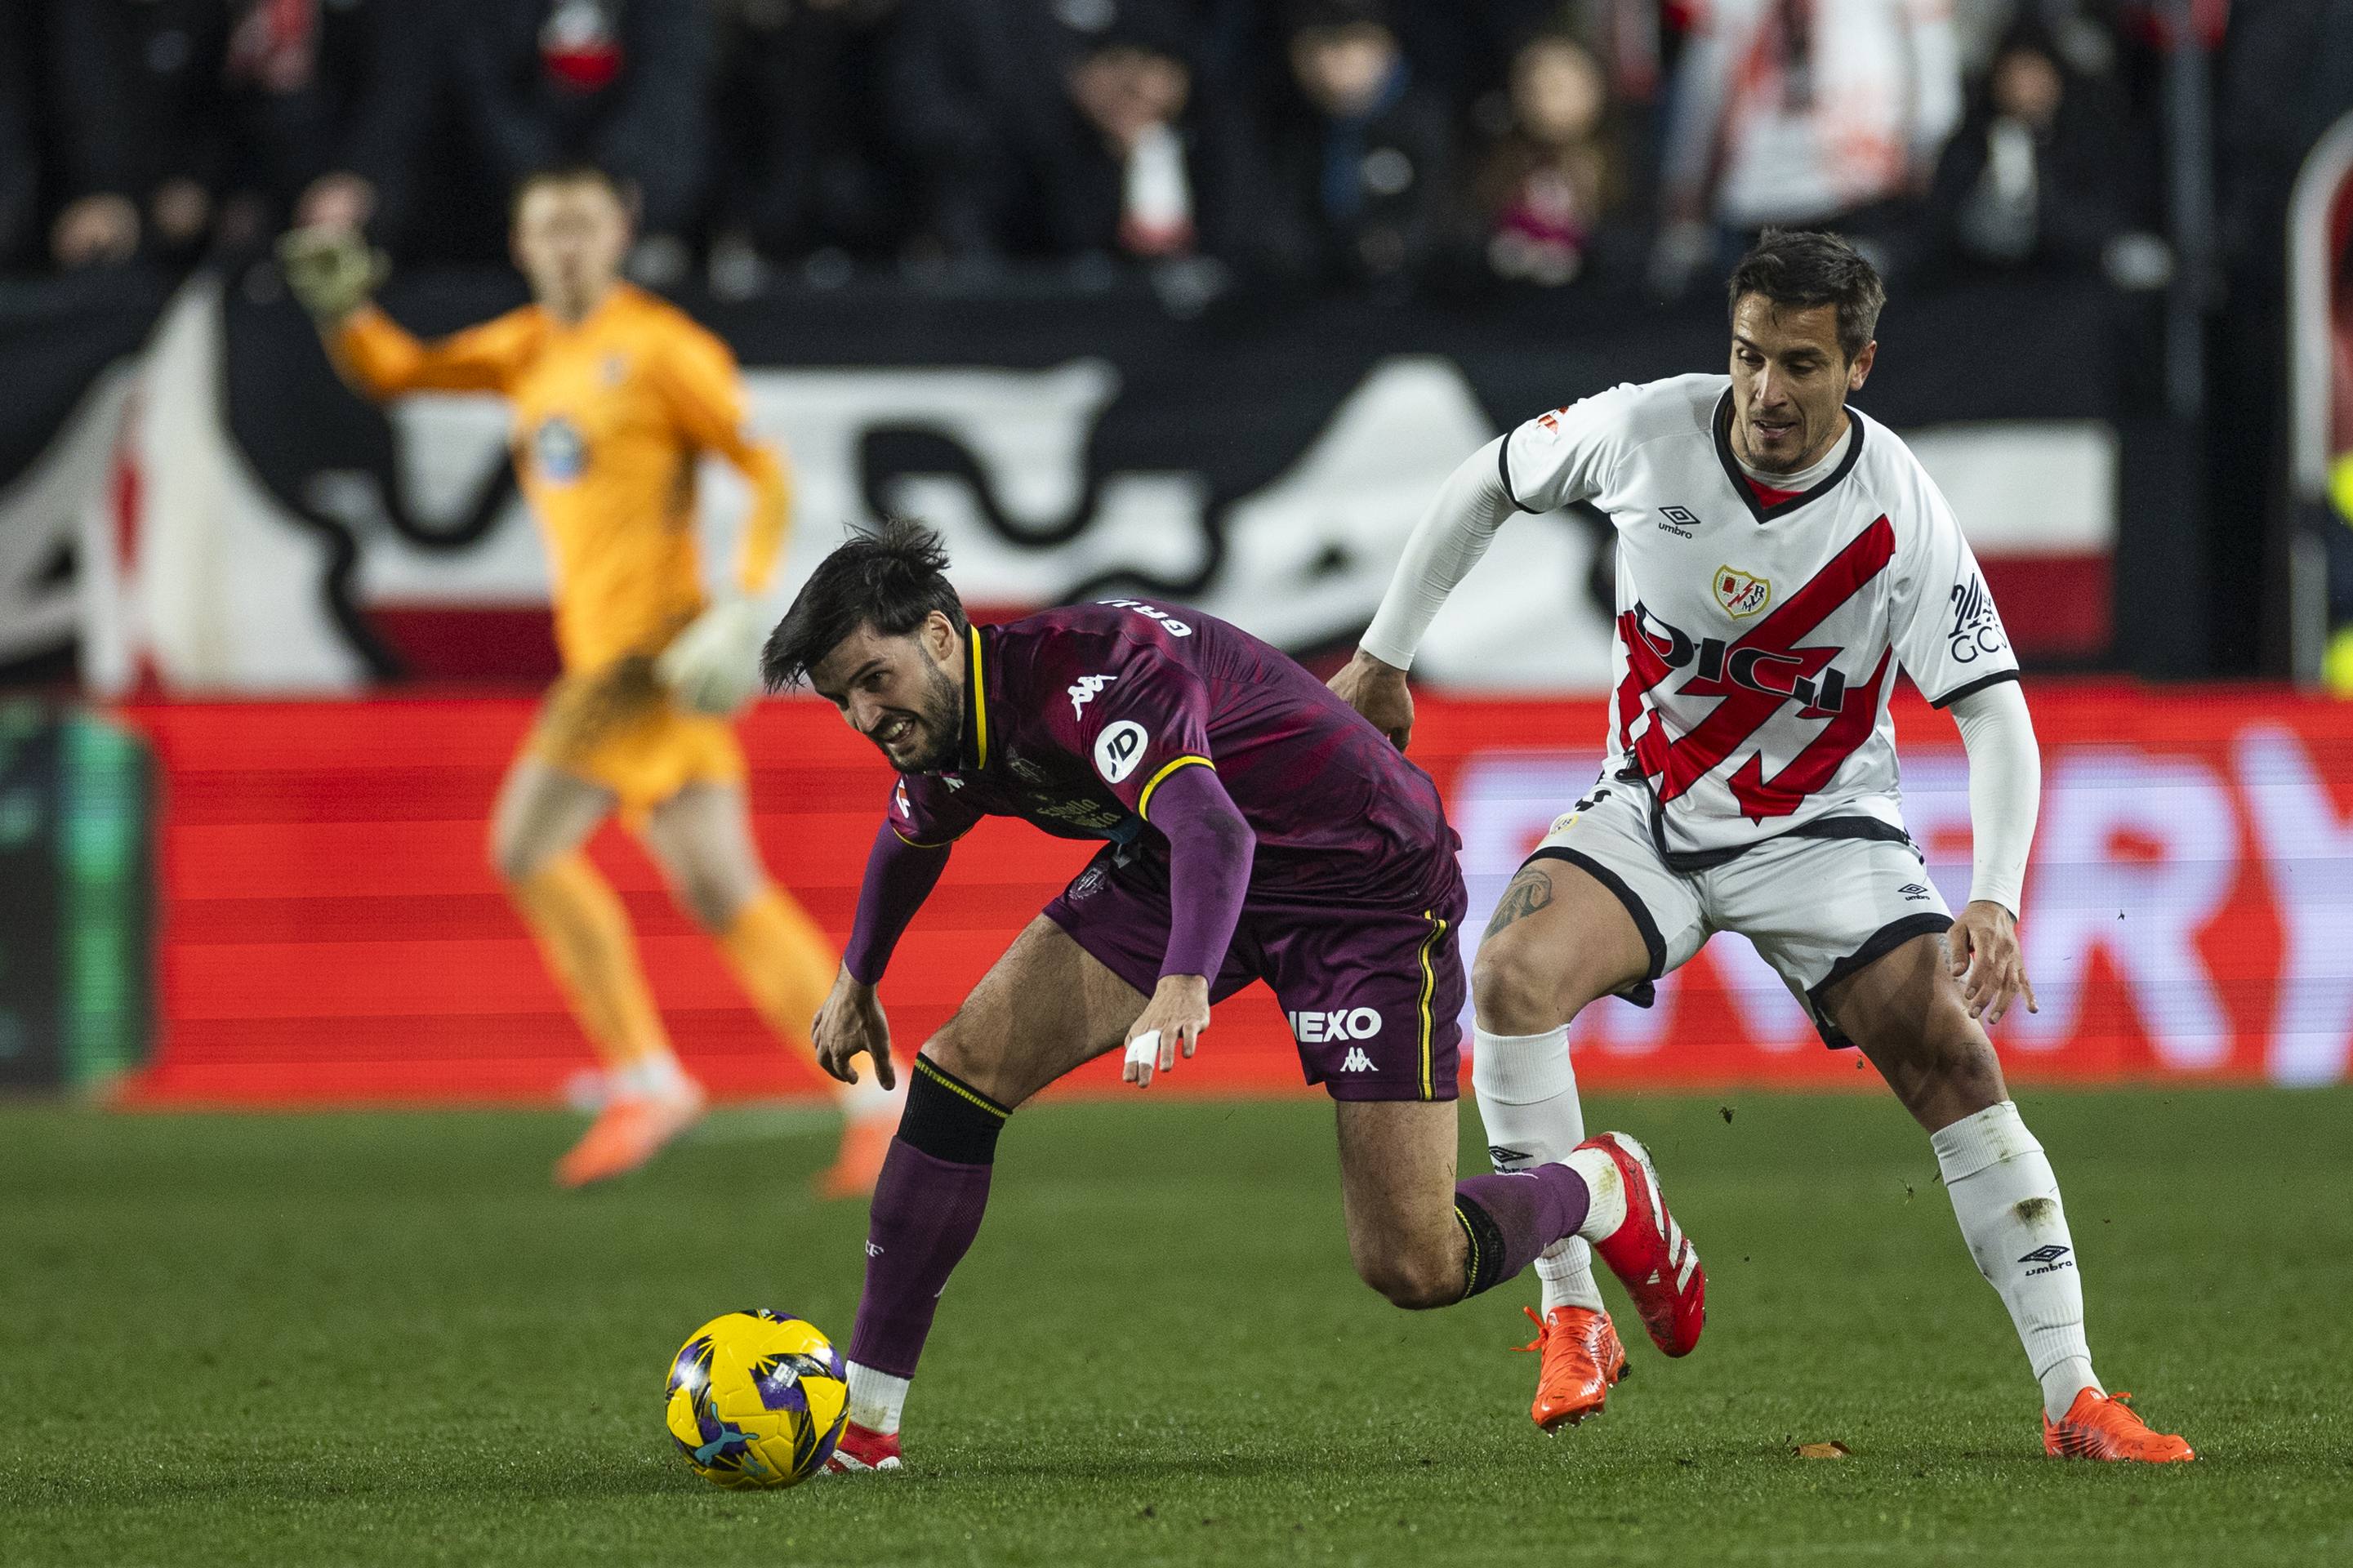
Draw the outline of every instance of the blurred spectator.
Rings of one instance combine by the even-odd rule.
[[[1290,269],[1305,281],[1405,283],[1419,272],[1440,239],[1453,161],[1451,115],[1444,100],[1417,85],[1382,0],[1300,0],[1288,14],[1287,52],[1293,78],[1293,103],[1272,139],[1277,199],[1288,210]]]
[[[881,100],[884,59],[902,0],[718,0],[714,207],[728,235],[768,259],[798,258],[824,249],[869,259],[892,251],[908,227],[907,195]]]
[[[2002,269],[2035,265],[2072,270],[2133,268],[2117,280],[2144,286],[2163,281],[2163,247],[2147,230],[2154,209],[2156,172],[2147,155],[2126,136],[2124,103],[2099,80],[2072,72],[2049,34],[2031,21],[2012,30],[1998,47],[1983,83],[1972,94],[1967,115],[1940,162],[1928,205],[1929,221],[1939,256]]]
[[[582,160],[608,170],[637,201],[639,239],[631,269],[649,283],[674,283],[686,266],[685,234],[699,207],[712,11],[707,0],[449,0],[458,91],[475,145],[473,177],[503,195],[529,173]]]
[[[1593,231],[1613,196],[1616,173],[1602,131],[1609,100],[1600,67],[1577,39],[1548,31],[1523,44],[1513,61],[1509,90],[1511,129],[1487,152],[1476,178],[1476,195],[1485,227],[1485,254],[1495,275],[1548,286],[1567,284],[1581,274]]]
[[[44,0],[46,58],[41,96],[63,205],[49,230],[52,258],[65,268],[123,262],[144,250],[169,257],[189,253],[201,242],[210,225],[229,152],[224,73],[230,18],[221,0]]]
[[[291,224],[398,233],[411,211],[417,152],[435,100],[438,15],[413,0],[237,0],[225,66],[241,144],[231,168],[237,201],[256,204],[245,220],[257,229]]]
[[[1193,67],[1199,28],[1183,0],[928,0],[912,6],[893,79],[894,107],[927,189],[927,237],[950,258],[969,265],[1010,258],[1124,257],[1145,260],[1254,243],[1245,217],[1255,186],[1235,119],[1207,105]]]
[[[0,0],[0,270],[10,269],[26,258],[37,214],[39,168],[34,134],[33,90],[34,74],[28,0]]]
[[[1662,203],[1665,226],[1653,257],[1652,284],[1661,293],[1677,294],[1731,242],[1767,226],[1836,227],[1854,238],[1886,234],[1905,223],[1905,199],[1925,192],[1946,139],[1960,117],[1961,85],[1947,0],[1712,0],[1694,11],[1690,37],[1677,68],[1674,117],[1668,134]]]

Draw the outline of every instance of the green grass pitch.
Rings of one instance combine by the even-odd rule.
[[[717,1310],[763,1303],[803,1312],[846,1342],[859,1280],[863,1210],[804,1199],[833,1125],[813,1110],[733,1110],[639,1179],[584,1197],[551,1191],[546,1170],[577,1124],[555,1114],[121,1117],[47,1106],[0,1110],[0,1564],[454,1563],[1058,1564],[1239,1563],[1502,1564],[2353,1563],[2352,1092],[2034,1093],[2026,1110],[2060,1170],[2087,1277],[2093,1343],[2104,1374],[2206,1456],[2163,1472],[2043,1460],[2034,1391],[2001,1308],[1968,1262],[1925,1140],[1883,1096],[1599,1099],[1591,1117],[1648,1139],[1713,1277],[1707,1339],[1687,1362],[1665,1363],[1627,1320],[1634,1373],[1599,1423],[1547,1439],[1527,1422],[1526,1279],[1459,1309],[1408,1316],[1357,1285],[1345,1258],[1327,1105],[1133,1100],[1025,1110],[1006,1135],[988,1224],[951,1287],[910,1410],[908,1475],[817,1481],[783,1494],[722,1494],[688,1474],[659,1426],[660,1380],[677,1342]],[[1852,1458],[1799,1459],[1794,1443],[1837,1438]],[[1465,1163],[1483,1166],[1466,1101]]]

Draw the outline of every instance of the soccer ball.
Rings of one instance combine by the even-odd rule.
[[[848,1417],[845,1361],[818,1329],[806,1321],[765,1308],[725,1313],[698,1329],[673,1358],[666,1384],[666,1426],[693,1471],[727,1489],[790,1487],[818,1472],[833,1452]]]

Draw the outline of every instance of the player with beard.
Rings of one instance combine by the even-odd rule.
[[[1404,673],[1434,614],[1512,514],[1590,500],[1616,524],[1618,613],[1608,763],[1590,792],[1561,816],[1503,894],[1474,962],[1474,1085],[1498,1169],[1553,1157],[1584,1139],[1566,1033],[1579,1010],[1607,995],[1651,1005],[1652,984],[1722,929],[1747,936],[1806,1005],[1828,1046],[1858,1046],[1926,1130],[1972,1257],[2008,1308],[2042,1392],[2044,1447],[2052,1455],[2156,1462],[2194,1458],[2181,1437],[2153,1432],[2093,1373],[2073,1245],[2051,1164],[2010,1100],[1986,1030],[2019,997],[2034,1006],[2014,930],[2039,796],[2039,759],[2014,658],[1967,542],[1937,489],[1897,437],[1844,402],[1871,374],[1883,289],[1871,265],[1836,236],[1767,232],[1730,278],[1731,373],[1621,386],[1529,421],[1465,460],[1415,531],[1385,601],[1335,689],[1403,747],[1414,716]],[[1954,711],[1968,755],[1975,869],[1970,902],[1951,917],[1902,824],[1889,698],[1898,663],[1936,706]],[[1567,1238],[1536,1264],[1543,1289],[1536,1422],[1553,1427],[1599,1411],[1624,1361],[1579,1241]]]
[[[901,521],[849,541],[821,563],[766,645],[762,668],[772,687],[808,680],[900,773],[873,845],[842,970],[815,1027],[820,1063],[847,1080],[862,1051],[887,1084],[897,1068],[876,989],[895,942],[943,873],[954,841],[987,816],[1018,816],[1058,837],[1102,840],[1105,847],[1021,934],[912,1063],[905,1111],[873,1194],[865,1282],[849,1355],[849,1424],[832,1465],[839,1470],[898,1468],[902,1405],[947,1279],[979,1228],[999,1131],[1015,1108],[1066,1071],[1124,1044],[1126,1080],[1144,1086],[1193,1053],[1214,1005],[1253,981],[1265,981],[1293,1022],[1305,1075],[1335,1098],[1347,1239],[1360,1277],[1401,1308],[1437,1308],[1501,1283],[1565,1237],[1590,1242],[1626,1284],[1662,1350],[1684,1354],[1703,1325],[1704,1279],[1691,1244],[1669,1218],[1645,1153],[1630,1138],[1606,1132],[1514,1172],[1455,1180],[1457,1049],[1464,983],[1453,935],[1465,902],[1453,835],[1430,779],[1296,663],[1236,628],[1201,614],[1128,600],[1050,611],[1003,626],[970,626],[930,531]]]

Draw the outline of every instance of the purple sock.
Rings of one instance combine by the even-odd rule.
[[[1544,1163],[1523,1171],[1476,1175],[1457,1182],[1456,1215],[1471,1244],[1466,1298],[1519,1275],[1547,1246],[1575,1233],[1588,1211],[1590,1194],[1584,1178],[1566,1165]]]
[[[988,1164],[964,1164],[935,1158],[898,1138],[892,1142],[872,1197],[864,1283],[848,1359],[895,1377],[912,1378],[934,1320],[940,1292],[978,1232],[987,1203],[992,1167]]]

